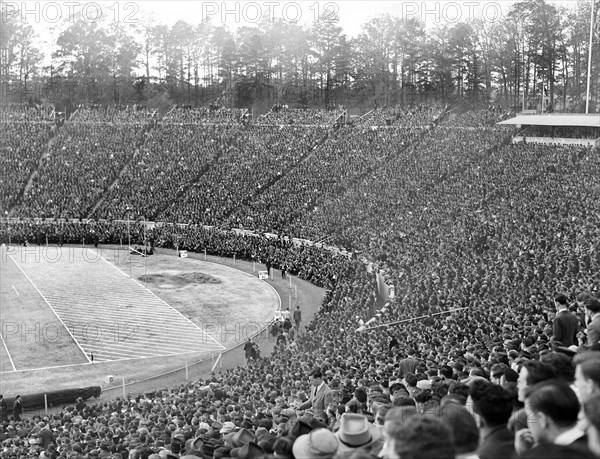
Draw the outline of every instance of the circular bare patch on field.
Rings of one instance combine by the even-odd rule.
[[[138,279],[141,282],[146,282],[154,286],[161,288],[179,289],[194,284],[219,284],[223,282],[221,280],[202,272],[189,272],[187,273],[174,274],[158,273],[150,274],[146,276],[139,276]]]

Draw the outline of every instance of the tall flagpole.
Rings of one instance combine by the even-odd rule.
[[[589,114],[590,90],[591,75],[592,63],[592,52],[593,34],[594,18],[595,0],[591,0],[591,11],[590,24],[589,43],[588,62],[587,79],[586,104],[586,114]]]

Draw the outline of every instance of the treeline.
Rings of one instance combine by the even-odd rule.
[[[213,102],[230,107],[251,107],[259,111],[277,102],[299,107],[334,106],[362,107],[408,105],[419,103],[465,101],[482,104],[493,103],[511,107],[542,108],[548,111],[583,111],[585,105],[590,11],[590,1],[558,7],[541,0],[526,0],[512,5],[506,14],[494,20],[476,19],[427,27],[417,19],[382,15],[365,23],[357,37],[349,37],[343,33],[335,15],[327,13],[309,26],[302,26],[282,20],[264,20],[253,27],[241,27],[234,31],[208,21],[197,24],[179,21],[171,27],[151,19],[133,24],[110,21],[87,21],[80,17],[64,25],[53,39],[52,65],[42,65],[47,60],[32,27],[15,14],[4,14],[0,37],[2,93],[4,101],[50,102],[62,109],[83,103],[126,104],[137,103],[163,109],[173,104],[205,105]],[[600,43],[594,49],[592,62],[593,111],[598,100]]]

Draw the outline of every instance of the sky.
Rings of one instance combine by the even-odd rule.
[[[208,19],[215,25],[225,24],[234,29],[240,26],[251,26],[257,23],[262,14],[272,20],[277,19],[308,25],[318,20],[322,14],[339,16],[339,24],[347,35],[354,37],[360,33],[360,26],[375,16],[388,13],[404,19],[418,18],[429,26],[441,23],[457,23],[479,18],[489,21],[496,21],[506,14],[513,0],[404,0],[400,1],[348,0],[329,1],[315,0],[238,0],[215,1],[183,0],[32,0],[20,1],[2,0],[5,12],[19,9],[23,19],[32,24],[45,40],[52,29],[60,29],[81,11],[90,22],[100,18],[127,24],[143,23],[153,16],[157,21],[171,25],[182,19],[194,25]],[[551,3],[574,5],[576,0],[563,0]]]
[[[125,25],[145,24],[150,21],[172,25],[179,20],[184,20],[193,25],[209,20],[215,25],[226,24],[232,31],[241,26],[254,26],[263,15],[272,20],[281,19],[307,26],[311,25],[323,15],[336,15],[344,33],[350,37],[356,37],[361,31],[361,26],[372,18],[386,13],[404,19],[417,18],[430,27],[443,23],[450,24],[477,19],[494,22],[505,16],[514,0],[404,0],[400,1],[362,0],[338,0],[334,1],[312,0],[224,0],[201,1],[197,0],[5,0],[0,0],[2,7],[2,21],[8,15],[20,10],[20,19],[32,25],[39,37],[39,44],[49,60],[60,32],[81,15],[88,21],[116,21]],[[558,1],[546,0],[554,4],[575,6],[577,0],[564,0]]]
[[[400,1],[350,0],[327,1],[307,0],[287,1],[289,0],[225,1],[165,1],[156,0],[152,1],[119,2],[123,17],[127,14],[143,19],[148,12],[152,12],[163,22],[174,23],[181,18],[194,24],[209,18],[215,24],[225,23],[232,28],[242,25],[250,26],[256,23],[261,13],[272,19],[281,19],[306,25],[318,20],[321,14],[335,14],[339,16],[339,23],[347,35],[354,36],[359,34],[361,25],[377,15],[388,13],[406,19],[413,17],[420,19],[427,24],[463,22],[477,18],[493,21],[501,18],[508,10],[513,1],[509,0],[404,0]],[[576,0],[549,1],[554,4],[574,5]]]

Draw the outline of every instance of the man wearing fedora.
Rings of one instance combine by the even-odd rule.
[[[311,391],[309,399],[298,407],[299,410],[305,410],[312,407],[315,416],[320,417],[325,417],[325,411],[329,405],[333,403],[333,393],[331,389],[324,381],[321,369],[315,368],[309,373],[309,377],[311,385]]]
[[[383,443],[381,432],[377,427],[370,423],[365,415],[353,413],[345,413],[340,417],[339,428],[335,434],[339,443],[336,455],[336,459],[345,459],[351,456],[357,449],[363,449],[370,451],[373,449],[380,450]]]

